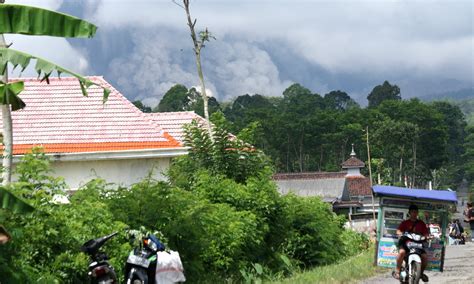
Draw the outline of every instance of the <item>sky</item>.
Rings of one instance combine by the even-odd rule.
[[[362,105],[368,104],[366,98],[372,89],[386,80],[399,86],[403,98],[420,97],[440,93],[474,88],[474,1],[469,0],[228,0],[191,0],[191,16],[197,19],[197,31],[207,28],[217,38],[208,43],[202,51],[202,63],[207,87],[219,101],[230,101],[237,96],[256,93],[268,96],[281,96],[283,91],[293,83],[299,83],[314,92],[323,95],[333,90],[343,90]],[[99,27],[94,39],[71,39],[6,35],[7,42],[13,42],[13,48],[37,55],[86,75],[101,75],[130,100],[140,100],[154,108],[166,91],[177,83],[190,87],[199,85],[191,40],[184,10],[170,0],[9,0],[5,2],[32,5],[60,11],[91,21]]]

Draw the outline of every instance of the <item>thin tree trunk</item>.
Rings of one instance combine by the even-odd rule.
[[[400,157],[399,168],[399,182],[402,183],[402,171],[403,159],[404,158]]]
[[[342,163],[346,160],[345,153],[345,148],[347,144],[348,140],[349,139],[343,139],[341,147],[340,158],[341,156],[341,163]]]
[[[289,135],[287,135],[287,145],[286,149],[287,147],[286,152],[286,172],[289,172],[289,150],[290,152],[289,147]]]
[[[318,170],[321,171],[323,159],[323,147],[321,144],[320,149],[320,157],[318,166]]]
[[[12,154],[13,139],[11,114],[10,105],[2,105],[1,108],[2,112],[3,132],[3,144],[4,146],[2,164],[2,186],[8,185],[11,181]],[[8,82],[8,68],[6,68],[4,74],[0,74],[0,81],[5,84],[9,83]],[[0,47],[7,47],[3,34],[0,34]]]
[[[415,185],[416,169],[416,142],[414,142],[413,145],[413,174],[412,181],[413,187],[417,187]]]
[[[299,143],[299,164],[300,172],[303,172],[303,166],[304,160],[303,162],[304,157],[304,153],[303,155],[304,149],[304,129],[303,132],[301,135]]]
[[[206,91],[200,56],[202,45],[203,47],[203,39],[199,42],[196,35],[194,28],[195,26],[196,20],[192,21],[189,8],[189,0],[183,0],[184,8],[186,12],[188,24],[191,33],[191,37],[193,41],[196,60],[196,64],[201,87],[201,96],[203,100],[204,110],[204,114],[206,121],[206,127],[208,131],[211,141],[215,141],[214,140],[210,123],[208,107],[208,99]]]

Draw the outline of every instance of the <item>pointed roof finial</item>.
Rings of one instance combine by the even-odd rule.
[[[352,151],[350,155],[351,157],[355,157],[356,155],[355,151],[354,150],[354,143],[352,143]]]

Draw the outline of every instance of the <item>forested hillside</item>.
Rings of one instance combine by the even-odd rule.
[[[339,90],[320,95],[298,84],[293,84],[284,91],[281,97],[267,97],[259,94],[238,96],[233,102],[218,102],[212,99],[212,112],[222,111],[229,123],[229,130],[236,134],[243,132],[252,143],[270,156],[277,172],[338,171],[342,162],[348,157],[353,143],[358,157],[367,162],[367,133],[375,182],[413,186],[426,186],[428,181],[432,181],[434,186],[442,188],[455,187],[464,177],[468,159],[466,152],[465,138],[468,134],[467,122],[462,110],[467,113],[472,113],[472,100],[467,100],[463,105],[444,101],[424,102],[418,99],[403,100],[399,87],[386,81],[382,84],[374,87],[368,95],[368,107],[362,108],[346,93]],[[189,90],[184,86],[178,85],[169,90],[154,111],[171,111],[194,110],[198,113],[202,113],[200,99],[193,88]]]
[[[421,99],[425,101],[448,101],[454,104],[458,105],[465,115],[467,120],[468,124],[473,125],[474,123],[474,88],[468,88],[452,92],[447,92],[435,94],[424,96]]]
[[[459,101],[454,102],[455,104],[459,106],[459,107],[465,115],[466,117],[466,119],[469,125],[474,125],[474,96],[473,98]]]

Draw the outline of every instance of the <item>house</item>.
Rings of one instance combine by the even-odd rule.
[[[184,125],[189,124],[194,121],[195,121],[204,126],[206,122],[204,118],[198,115],[193,111],[184,111],[180,112],[173,112],[151,113],[146,114],[155,122],[166,132],[169,134],[180,143],[184,146]]]
[[[287,194],[291,192],[299,196],[318,196],[324,201],[331,204],[335,213],[347,215],[348,219],[347,226],[351,227],[359,231],[367,231],[374,226],[374,216],[378,209],[377,201],[372,202],[372,195],[370,179],[362,175],[360,170],[365,167],[365,163],[358,159],[353,147],[350,158],[341,164],[342,171],[338,172],[317,172],[295,173],[282,173],[276,174],[272,177],[276,183],[281,194]]]
[[[104,105],[102,89],[93,85],[88,89],[89,97],[83,97],[77,78],[65,78],[50,78],[50,85],[37,79],[21,79],[25,84],[25,90],[19,95],[26,104],[24,109],[12,112],[13,130],[13,160],[14,164],[34,146],[41,146],[47,155],[51,157],[54,175],[64,177],[69,189],[75,189],[91,179],[101,177],[108,181],[127,186],[136,182],[147,176],[152,168],[154,178],[164,179],[163,172],[168,168],[172,158],[186,154],[187,150],[183,145],[181,135],[175,138],[160,125],[160,119],[153,119],[148,115],[143,113],[101,77],[87,77],[92,81],[111,90],[108,100]],[[179,122],[172,127],[178,127]],[[166,119],[160,116],[161,120]]]

